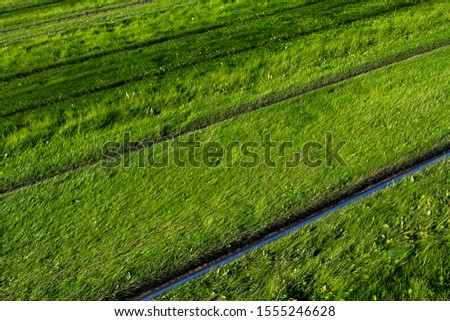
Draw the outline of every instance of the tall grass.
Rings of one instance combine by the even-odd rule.
[[[228,168],[219,163],[217,167],[181,168],[173,165],[163,168],[137,168],[137,153],[131,154],[131,168],[105,168],[100,165],[86,168],[1,196],[3,229],[2,244],[4,286],[0,291],[2,299],[94,299],[117,298],[172,276],[221,248],[255,234],[262,229],[334,194],[342,193],[362,179],[398,163],[421,155],[442,144],[448,144],[450,136],[448,98],[450,71],[448,59],[450,49],[446,48],[302,96],[210,127],[196,133],[198,141],[218,141],[224,146],[233,141],[259,141],[264,134],[271,133],[274,141],[292,140],[294,145],[290,152],[301,150],[301,146],[308,141],[323,141],[325,132],[332,131],[335,139],[348,141],[340,153],[349,166],[294,167],[278,166],[272,169],[264,164],[251,168],[236,166],[245,156],[234,154],[234,167]],[[155,145],[155,150],[159,160],[162,145]]]
[[[355,69],[362,68],[399,56],[412,54],[419,48],[436,45],[449,38],[448,17],[445,13],[446,4],[425,5],[402,10],[392,14],[365,20],[319,32],[291,41],[276,41],[263,48],[177,70],[160,77],[150,77],[145,80],[32,111],[1,119],[2,143],[1,155],[8,155],[0,160],[5,169],[1,184],[4,188],[36,178],[40,178],[63,169],[71,168],[77,164],[95,161],[101,157],[101,147],[106,141],[116,139],[125,131],[132,131],[135,140],[156,139],[195,127],[199,124],[213,123],[219,114],[229,117],[241,110],[256,108],[264,102],[274,100],[300,88],[332,79]]]

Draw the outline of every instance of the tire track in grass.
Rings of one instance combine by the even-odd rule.
[[[162,77],[167,74],[184,68],[188,68],[199,64],[213,61],[222,58],[247,52],[264,47],[270,43],[271,39],[269,39],[261,43],[250,45],[239,49],[235,49],[227,52],[222,52],[200,60],[195,60],[180,64],[174,67],[165,69],[164,70],[158,69],[145,74],[140,74],[130,78],[116,81],[111,83],[72,93],[61,97],[57,97],[40,102],[18,109],[4,113],[0,112],[0,115],[4,117],[8,117],[45,107],[52,104],[64,102],[107,90],[120,87],[127,84],[142,81],[151,77]],[[335,24],[322,27],[311,30],[298,32],[288,35],[276,37],[278,41],[290,41],[299,38],[311,35],[315,33],[328,30],[362,20],[375,17],[392,12],[391,8],[386,10],[382,10],[374,14],[365,14],[357,17],[346,19]],[[199,34],[193,31],[192,30],[192,35]],[[104,54],[99,54],[101,58]],[[406,4],[407,6],[411,6],[411,4]],[[213,30],[208,30],[205,32],[209,32]]]
[[[203,263],[193,267],[179,275],[167,280],[164,284],[150,289],[134,297],[134,300],[150,300],[209,272],[233,261],[251,252],[283,237],[323,217],[358,201],[383,189],[396,183],[402,179],[436,163],[450,157],[450,144],[439,149],[433,151],[423,156],[398,165],[379,173],[337,196],[331,198],[307,209],[301,210],[297,213],[292,218],[268,227],[246,240],[238,241],[230,247],[224,248],[218,251],[208,259],[201,261]],[[130,297],[124,296],[125,300]]]
[[[190,134],[214,125],[269,106],[333,85],[395,64],[427,54],[446,47],[450,44],[450,39],[442,43],[437,43],[432,45],[426,46],[412,52],[407,52],[378,61],[374,63],[359,67],[351,70],[346,73],[325,78],[296,89],[273,96],[268,96],[265,98],[218,114],[203,120],[189,124],[175,133],[170,133],[161,137],[147,138],[142,139],[142,143],[138,149],[133,146],[124,146],[124,151],[119,157],[143,148],[147,148],[159,143],[180,137],[181,135]],[[0,195],[10,194],[22,189],[75,171],[80,169],[98,164],[105,158],[100,157],[98,158],[93,158],[86,162],[79,163],[36,177],[36,178],[1,188]]]
[[[171,41],[178,40],[191,36],[204,34],[246,23],[251,21],[255,21],[286,13],[303,8],[323,3],[326,0],[320,0],[322,1],[303,4],[285,9],[276,10],[269,13],[250,17],[234,23],[224,23],[195,29],[173,35],[156,38],[143,41],[127,46],[119,48],[107,50],[94,54],[79,57],[63,61],[50,65],[40,67],[27,71],[21,72],[11,75],[5,76],[0,78],[0,82],[7,82],[17,78],[24,78],[32,75],[51,70],[82,63],[92,59],[96,59],[123,52],[136,50],[145,48]],[[408,7],[416,5],[408,3],[408,4],[403,5]],[[393,11],[390,9],[379,14]],[[361,19],[368,18],[366,17],[362,17]],[[320,29],[315,31],[315,32],[320,31]]]
[[[29,29],[35,27],[71,20],[73,20],[87,16],[96,15],[102,13],[110,12],[122,9],[126,9],[136,7],[144,6],[155,2],[157,0],[149,0],[145,1],[142,1],[126,4],[95,9],[88,11],[83,11],[78,13],[63,17],[36,22],[31,24],[8,29],[4,30],[0,30],[0,34],[5,34],[13,32],[18,31]],[[186,3],[171,5],[167,5],[156,9],[156,11],[163,10],[168,8],[181,6],[190,4],[195,2],[191,1]]]

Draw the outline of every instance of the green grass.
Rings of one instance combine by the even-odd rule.
[[[294,233],[187,284],[159,298],[163,300],[446,300],[450,300],[450,262],[448,256],[450,249],[450,160],[443,161],[361,201],[317,221]]]
[[[2,19],[0,25],[1,29],[7,30],[12,28],[24,26],[38,22],[53,19],[57,19],[69,15],[77,14],[92,10],[96,10],[104,8],[111,8],[118,5],[135,3],[141,1],[121,0],[67,0],[63,1],[59,0],[55,0],[13,1],[8,0],[0,5],[0,13]],[[155,1],[156,6],[170,2],[172,3],[176,1],[164,0]]]
[[[176,3],[156,6],[152,3],[143,6],[131,7],[126,10],[120,10],[108,11],[94,15],[81,16],[76,19],[68,19],[34,28],[12,32],[0,36],[0,40],[5,46],[2,50],[4,57],[4,65],[8,67],[7,74],[23,71],[33,67],[53,64],[82,56],[87,56],[107,51],[123,49],[137,43],[147,42],[152,39],[163,39],[179,35],[240,22],[250,19],[255,19],[274,12],[289,10],[316,1],[302,1],[294,3],[278,2],[263,3],[249,0],[225,4],[221,1],[215,0],[204,3],[190,4],[186,2],[180,4]]]
[[[227,118],[241,110],[257,107],[261,102],[275,100],[301,88],[333,79],[356,69],[363,69],[398,56],[413,54],[417,49],[435,46],[449,39],[447,4],[425,4],[414,7],[336,27],[293,40],[276,41],[265,47],[176,70],[161,77],[156,76],[115,88],[1,119],[2,143],[1,155],[5,155],[0,161],[4,168],[1,177],[1,188],[6,188],[48,175],[83,163],[96,161],[101,158],[101,147],[105,141],[117,139],[125,131],[133,131],[134,140],[155,139],[204,124],[213,123],[219,118]],[[38,101],[60,90],[71,90],[72,80],[68,83],[60,83],[44,90],[36,84],[36,89],[33,93]],[[4,98],[4,109],[17,108],[23,96],[11,93],[11,99]],[[43,76],[39,74],[10,83],[10,87],[26,86],[27,79],[34,78],[37,83]],[[315,28],[311,23],[315,18],[301,20],[309,28]],[[77,86],[87,85],[82,78]],[[355,13],[344,12],[339,16],[347,16]],[[364,10],[364,6],[356,10],[358,14]],[[94,68],[91,72],[96,74],[99,70]],[[108,79],[104,74],[97,77]],[[344,8],[356,8],[350,5]],[[199,46],[203,46],[198,39]]]
[[[5,15],[9,14],[13,12],[17,13],[18,11],[25,10],[29,10],[33,8],[35,8],[39,6],[44,6],[53,4],[56,2],[60,2],[62,1],[54,0],[30,0],[26,1],[22,0],[3,0],[0,4],[0,14]]]
[[[49,70],[24,79],[20,78],[6,83],[3,87],[4,102],[2,108],[3,115],[39,104],[54,102],[77,94],[111,86],[111,84],[140,80],[145,77],[156,75],[178,68],[260,47],[276,41],[294,39],[306,33],[326,29],[354,20],[393,10],[400,3],[407,5],[409,1],[399,1],[395,4],[387,4],[372,0],[364,5],[356,4],[347,4],[343,1],[332,1],[332,2],[305,7],[272,16],[252,20],[244,24],[239,23],[206,33],[190,35],[181,39],[177,39],[153,46],[143,45],[136,49],[105,55],[77,64]],[[6,69],[5,75],[9,74],[8,69],[24,63],[28,66],[28,60],[15,57],[14,52],[24,53],[24,49],[9,52],[12,56],[11,62],[5,59]],[[44,61],[53,61],[50,48],[41,48],[43,53],[33,53],[33,57],[40,57]],[[77,43],[68,51],[77,53]],[[55,42],[55,47],[60,48],[59,42]],[[38,65],[43,63],[39,60]],[[84,45],[80,46],[84,50]]]
[[[218,141],[224,145],[232,141],[258,141],[265,133],[271,133],[274,141],[293,140],[296,151],[307,141],[323,141],[325,132],[332,131],[336,140],[348,140],[341,154],[348,164],[347,168],[339,166],[310,168],[303,166],[292,168],[281,166],[270,168],[263,164],[253,168],[219,166],[212,168],[178,168],[173,165],[161,169],[136,167],[136,153],[132,155],[133,167],[108,169],[97,165],[79,170],[2,196],[2,280],[1,299],[97,299],[114,298],[172,275],[208,254],[241,238],[249,237],[268,225],[290,216],[297,211],[350,188],[364,178],[385,170],[395,164],[421,155],[442,144],[448,144],[450,135],[448,93],[450,74],[448,58],[450,48],[445,48],[299,97],[210,127],[195,134],[200,141]],[[244,158],[235,155],[235,164]]]
[[[69,299],[73,300],[123,298],[166,280],[228,247],[252,238],[269,226],[291,219],[303,210],[350,190],[372,175],[388,172],[395,166],[450,144],[449,81],[450,4],[438,1],[272,1],[187,1],[164,0],[134,5],[134,1],[107,0],[89,1],[32,1],[22,4],[15,0],[0,6],[1,81],[0,132],[0,189],[4,191],[30,182],[35,184],[0,195],[2,246],[0,299],[16,300]],[[448,222],[443,222],[445,230],[432,230],[434,215],[427,220],[403,224],[408,241],[397,249],[394,234],[383,233],[385,238],[373,243],[403,258],[389,272],[410,275],[386,285],[390,275],[381,269],[385,253],[370,257],[371,270],[358,273],[354,280],[362,283],[379,276],[380,281],[371,287],[344,288],[350,278],[345,273],[333,283],[331,276],[341,268],[322,272],[316,280],[286,265],[280,274],[296,280],[283,283],[269,273],[265,292],[273,298],[343,299],[368,297],[409,299],[448,298],[447,272],[438,272],[442,256],[437,250],[430,250],[433,233],[448,232]],[[332,132],[335,140],[348,140],[341,153],[349,166],[295,167],[268,167],[263,164],[250,168],[235,165],[247,158],[234,152],[234,167],[228,168],[220,161],[214,167],[180,168],[171,163],[167,168],[136,167],[142,152],[130,154],[132,167],[102,168],[102,144],[112,140],[121,141],[123,132],[130,132],[133,140],[165,140],[175,134],[205,142],[259,141],[268,132],[276,142],[294,141],[289,153],[300,150],[307,141],[324,141],[326,132]],[[309,228],[313,239],[323,242],[312,249],[315,259],[328,263],[324,246],[357,234],[339,231],[332,239]],[[421,261],[426,250],[431,268],[411,276],[417,265],[407,265],[411,254],[406,247],[411,239]],[[223,299],[223,290],[213,295],[200,286],[197,296]],[[396,220],[387,200],[376,206],[389,209],[380,218]],[[433,172],[443,187],[448,181],[441,168]],[[354,222],[343,219],[337,223],[356,230]],[[190,292],[187,287],[171,295],[180,297]],[[427,210],[445,208],[446,203],[437,203]],[[214,284],[224,290],[226,278]],[[153,147],[159,157],[163,143]],[[352,243],[356,250],[364,252],[365,242],[359,247]],[[412,196],[407,204],[423,199]],[[378,236],[381,220],[372,234]],[[237,299],[244,292],[239,290],[233,292]],[[392,291],[397,282],[402,290]],[[304,266],[312,272],[314,263]],[[251,258],[267,259],[254,253]],[[262,292],[245,291],[256,296]]]

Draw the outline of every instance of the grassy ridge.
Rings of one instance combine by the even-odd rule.
[[[254,20],[243,24],[232,25],[221,29],[201,34],[191,35],[178,40],[168,41],[155,46],[144,45],[129,51],[122,51],[115,54],[109,54],[88,60],[81,64],[71,65],[42,72],[23,79],[19,79],[7,82],[3,87],[4,102],[1,111],[4,116],[18,111],[32,109],[77,97],[94,92],[136,81],[155,75],[160,75],[172,70],[212,60],[232,54],[243,52],[270,44],[275,41],[294,39],[303,35],[340,25],[355,20],[374,15],[391,11],[396,5],[373,1],[361,5],[349,4],[333,3],[326,3],[302,8],[282,14]],[[408,1],[404,1],[404,5],[408,5]]]
[[[447,256],[450,250],[450,161],[446,160],[403,180],[398,184],[322,219],[285,238],[252,253],[236,261],[161,297],[162,300],[446,300],[450,300],[450,263]]]
[[[292,41],[276,42],[259,50],[232,56],[186,68],[167,74],[163,77],[150,77],[146,80],[55,105],[50,107],[2,119],[1,126],[3,145],[2,155],[8,155],[0,160],[5,169],[1,184],[3,188],[35,178],[88,161],[97,160],[101,157],[101,147],[105,141],[117,139],[123,131],[133,131],[135,140],[153,139],[188,129],[203,123],[212,123],[217,115],[225,115],[257,106],[262,102],[270,101],[313,83],[333,78],[353,70],[395,57],[414,53],[417,48],[438,43],[450,37],[444,4],[426,4],[412,8],[401,10],[393,14],[356,22],[352,24],[323,31]]]
[[[441,144],[449,143],[450,135],[447,92],[450,76],[448,57],[450,49],[446,48],[303,96],[211,127],[195,134],[200,141],[219,141],[223,146],[232,141],[259,141],[264,134],[271,133],[274,141],[293,140],[294,146],[290,152],[301,150],[301,146],[308,141],[323,141],[325,132],[332,131],[336,140],[348,140],[341,154],[349,166],[307,168],[303,166],[288,168],[281,166],[270,168],[263,164],[253,168],[219,166],[211,168],[179,168],[173,165],[161,169],[136,167],[137,155],[132,153],[131,168],[106,169],[99,166],[86,168],[7,195],[2,195],[3,247],[3,276],[5,286],[0,290],[1,299],[90,299],[111,298],[168,277],[212,252],[238,239],[252,234],[271,223],[290,216],[295,211],[348,188],[360,180],[393,164],[419,155]],[[244,159],[242,155],[234,155],[235,164]],[[161,145],[156,145],[156,154],[160,155]]]

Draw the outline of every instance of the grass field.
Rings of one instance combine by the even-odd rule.
[[[417,174],[404,179],[400,183],[362,201],[316,222],[293,234],[222,268],[216,270],[160,298],[164,300],[447,300],[450,296],[450,265],[447,258],[450,248],[450,162],[445,161]]]
[[[450,17],[444,14],[446,5],[425,3],[407,10],[355,22],[349,25],[329,29],[290,41],[277,42],[254,50],[191,66],[160,76],[155,76],[106,90],[107,83],[101,91],[64,102],[50,104],[28,112],[2,118],[0,126],[4,140],[2,154],[9,156],[0,160],[8,169],[1,182],[1,188],[6,189],[31,180],[76,167],[80,164],[96,162],[101,158],[101,147],[103,142],[116,139],[124,132],[132,130],[136,140],[160,139],[178,132],[184,132],[231,117],[245,110],[257,108],[265,102],[276,101],[297,91],[313,87],[399,59],[407,57],[426,49],[445,44],[450,37],[446,22]],[[76,80],[57,83],[43,91],[39,81],[47,81],[51,76],[40,74],[10,82],[10,87],[25,86],[27,78],[35,78],[37,90],[31,91],[30,101],[34,104],[43,100],[50,95],[57,95],[59,90],[72,92],[72,86],[86,86],[86,82],[92,82],[99,86],[99,79],[81,78],[78,85]],[[28,101],[27,95],[5,90],[4,112],[9,112],[21,105],[23,99]],[[99,61],[107,67],[117,80],[120,75],[110,62]],[[108,74],[99,73],[95,65],[88,68],[95,77],[105,78]],[[300,23],[312,29],[311,22],[304,18]],[[79,68],[75,66],[71,76],[79,78]],[[51,71],[61,77],[62,70]],[[198,41],[199,46],[205,46],[204,42]],[[133,74],[131,70],[126,69],[126,73]]]
[[[353,190],[376,175],[386,175],[419,158],[450,147],[450,60],[450,3],[438,1],[256,1],[130,1],[83,1],[13,2],[0,7],[1,27],[0,187],[2,248],[1,300],[88,300],[129,298],[257,236],[270,227],[300,217],[305,210]],[[316,146],[309,156],[314,160],[324,157],[322,146],[328,146],[331,134],[335,146],[345,140],[339,153],[345,162],[324,162],[316,166],[305,158],[293,168],[284,164],[310,143]],[[176,163],[175,154],[183,158],[205,159],[200,148],[191,153],[182,147],[185,140],[218,145],[228,154],[223,158],[183,167]],[[310,283],[308,298],[362,298],[370,292],[351,291],[344,285],[333,293],[316,291],[327,279],[318,278],[317,283]],[[158,161],[164,158],[166,144],[173,144],[167,167],[139,166],[152,152]],[[275,143],[291,142],[284,155],[278,147],[266,155],[261,142],[268,134]],[[230,298],[276,293],[269,287],[255,291],[236,291]],[[433,298],[424,290],[415,297],[393,292],[391,299]],[[252,143],[245,153],[225,148],[237,144]],[[277,290],[281,298],[292,298],[299,293],[283,288]],[[200,286],[199,298],[222,298]],[[444,288],[435,299],[448,298],[448,285],[444,282]],[[261,152],[252,166],[247,162],[255,149]],[[270,156],[279,161],[272,167],[262,161]],[[112,154],[104,151],[107,142],[117,147]],[[442,182],[449,182],[444,170],[438,169]],[[182,288],[173,298],[187,295]],[[436,255],[431,272],[440,261]],[[373,274],[380,269],[374,260]],[[226,286],[224,278],[216,287]],[[123,142],[124,133],[132,137]]]
[[[199,141],[218,141],[224,146],[231,141],[258,141],[264,133],[271,133],[274,142],[294,138],[293,150],[299,150],[306,141],[322,141],[326,131],[332,131],[336,139],[349,141],[341,153],[350,166],[341,166],[309,168],[305,166],[268,168],[264,163],[252,168],[218,166],[211,168],[180,168],[174,165],[159,169],[150,167],[138,168],[136,159],[131,159],[132,167],[107,169],[99,165],[83,169],[4,196],[6,226],[3,249],[8,258],[4,268],[13,278],[6,288],[10,295],[23,299],[47,298],[88,299],[112,298],[116,294],[161,279],[198,260],[205,254],[258,231],[273,222],[289,216],[297,209],[306,207],[355,184],[364,177],[383,170],[392,164],[422,154],[440,144],[448,143],[449,132],[448,119],[441,117],[449,110],[445,102],[449,76],[447,57],[450,49],[444,49],[270,107],[208,128],[195,134]],[[236,155],[235,164],[243,157]],[[389,95],[379,96],[388,89]]]

